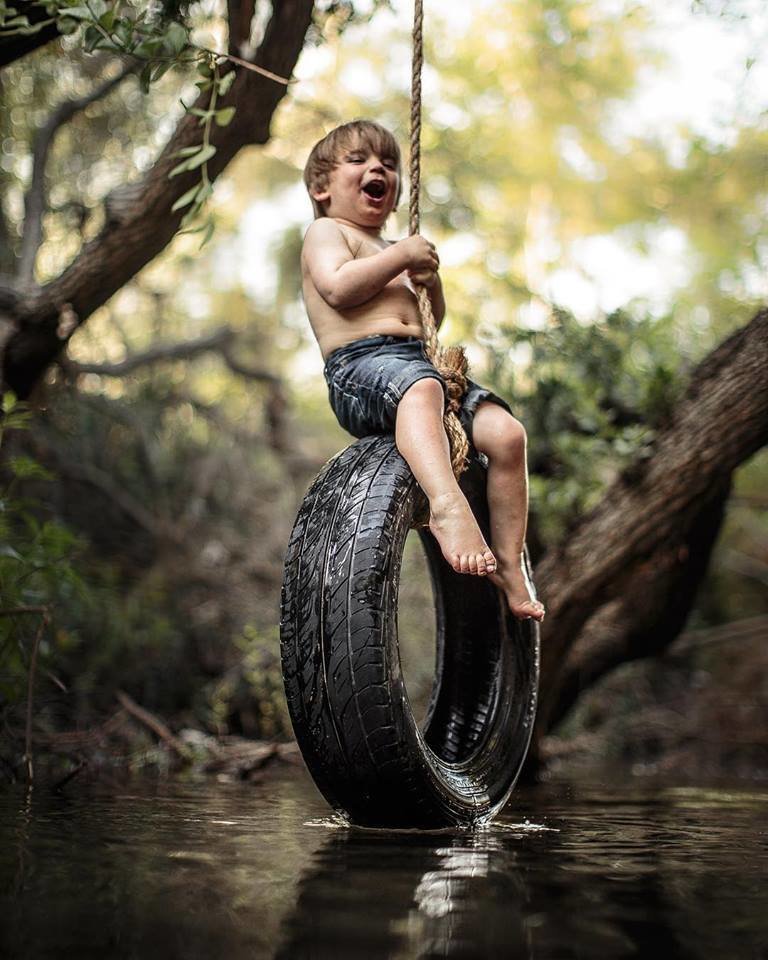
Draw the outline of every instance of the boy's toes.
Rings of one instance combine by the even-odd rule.
[[[470,572],[469,563],[469,557],[466,555],[461,555],[460,560],[460,572],[463,574],[467,574]]]
[[[514,614],[518,619],[533,619],[540,622],[544,618],[545,610],[543,604],[535,600],[525,599],[514,602],[511,606]]]
[[[477,556],[477,574],[480,576],[485,576],[487,573],[487,565],[485,555],[481,554]]]
[[[495,572],[497,567],[497,562],[495,557],[491,551],[487,550],[483,556],[486,572],[490,574]]]
[[[468,561],[469,573],[473,575],[477,575],[478,571],[478,557],[475,553],[468,556]]]

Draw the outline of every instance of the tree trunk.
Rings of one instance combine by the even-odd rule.
[[[0,349],[3,353],[1,391],[11,389],[21,398],[26,398],[78,326],[168,245],[177,231],[184,211],[171,212],[172,204],[199,179],[199,170],[168,179],[168,173],[177,164],[176,151],[201,140],[197,117],[185,113],[172,138],[155,163],[142,179],[112,192],[105,200],[106,223],[96,238],[85,245],[61,276],[42,287],[0,288]],[[214,181],[244,145],[265,143],[269,139],[271,118],[287,87],[252,71],[240,67],[236,81],[218,106],[234,105],[237,113],[228,127],[214,127],[212,138],[218,151],[208,164],[209,178]],[[281,76],[290,76],[303,46],[313,9],[312,0],[286,0],[273,4],[273,13],[253,62]],[[207,105],[207,93],[198,100],[198,107]]]
[[[623,661],[661,653],[682,629],[705,571],[721,524],[732,472],[768,441],[768,310],[763,310],[719,346],[694,370],[686,393],[655,440],[652,455],[634,462],[615,482],[598,505],[560,547],[545,555],[536,572],[537,586],[548,607],[542,633],[542,681],[538,719],[530,765],[536,766],[538,741],[565,715],[583,690]]]

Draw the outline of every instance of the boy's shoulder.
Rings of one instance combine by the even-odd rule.
[[[305,233],[305,240],[317,237],[326,238],[332,236],[337,237],[345,235],[341,227],[335,219],[328,217],[321,217],[312,221]]]
[[[303,243],[303,248],[305,252],[317,247],[332,245],[337,246],[342,244],[349,247],[349,238],[344,232],[341,227],[333,218],[323,217],[315,220],[310,224],[305,233]]]

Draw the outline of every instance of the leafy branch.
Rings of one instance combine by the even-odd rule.
[[[4,0],[0,0],[0,37],[34,34],[53,23],[61,34],[67,35],[83,29],[83,45],[86,52],[106,51],[144,61],[139,80],[145,94],[173,65],[196,64],[198,76],[196,85],[201,92],[211,91],[208,109],[189,107],[181,100],[184,111],[198,117],[203,130],[202,143],[183,148],[177,155],[182,161],[169,174],[169,178],[189,171],[200,170],[200,180],[174,203],[172,212],[190,206],[180,225],[185,228],[200,214],[213,191],[207,164],[217,151],[211,140],[212,123],[226,127],[236,114],[234,105],[217,109],[217,102],[224,97],[234,82],[238,67],[254,71],[278,83],[287,85],[291,81],[241,58],[196,45],[191,41],[189,27],[176,20],[170,20],[155,12],[156,6],[120,0],[38,0],[26,5],[44,9],[49,18],[31,22],[28,13]],[[214,231],[214,219],[210,215],[201,225],[184,229],[182,233],[203,233],[201,248],[207,243]],[[222,75],[221,64],[227,61],[232,62],[232,69]]]

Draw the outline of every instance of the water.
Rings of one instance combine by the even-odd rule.
[[[305,774],[291,771],[256,784],[131,781],[122,786],[71,784],[58,796],[37,786],[31,796],[19,787],[0,796],[0,958],[37,957],[237,960],[241,958],[325,958],[362,960],[453,957],[470,958],[705,958],[757,960],[768,957],[767,823],[768,790],[757,788],[679,788],[630,783],[623,787],[556,783],[517,792],[501,818],[480,832],[404,833],[350,829],[333,818]]]

